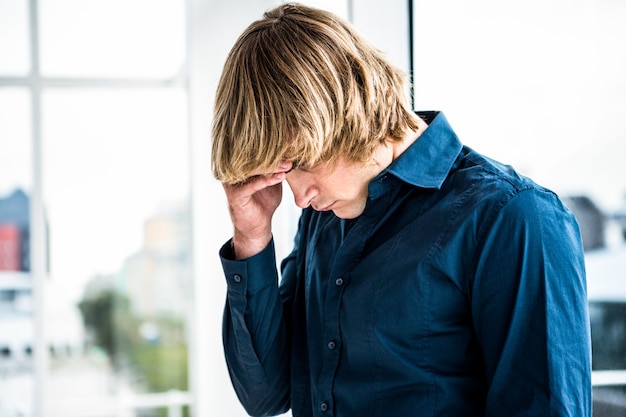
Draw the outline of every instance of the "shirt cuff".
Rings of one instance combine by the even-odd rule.
[[[228,291],[241,294],[250,293],[255,293],[271,285],[276,285],[277,281],[277,274],[275,252],[273,238],[263,251],[248,258],[240,260],[235,260],[232,239],[231,239],[223,245],[219,252],[228,287]],[[249,279],[251,275],[254,279]]]

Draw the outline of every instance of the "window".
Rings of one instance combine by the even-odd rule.
[[[31,350],[34,336],[32,316],[32,298],[30,273],[29,216],[30,207],[28,195],[32,187],[32,159],[30,119],[31,115],[31,104],[28,91],[20,87],[0,88],[0,415],[9,410],[20,409],[22,403],[30,398],[33,374]]]
[[[623,413],[626,399],[626,373],[623,359],[626,355],[624,307],[626,303],[625,249],[626,178],[624,164],[626,128],[622,122],[626,115],[626,29],[623,24],[626,8],[625,3],[607,0],[572,2],[535,0],[521,3],[504,3],[491,0],[430,2],[414,0],[413,7],[414,100],[416,109],[443,109],[464,142],[477,150],[511,165],[559,194],[576,215],[581,226],[586,255],[593,348],[594,388],[594,416],[607,416],[614,412]]]
[[[185,50],[185,2],[181,0],[166,0],[162,1],[136,0],[130,2],[122,0],[112,0],[104,2],[99,0],[41,0],[40,27],[41,37],[41,69],[44,76],[88,78],[114,78],[119,77],[153,79],[170,79],[184,68]]]
[[[192,277],[191,254],[189,144],[186,39],[186,4],[183,0],[141,1],[62,0],[33,2],[18,1],[0,2],[0,289],[0,415],[65,416],[118,415],[148,409],[154,415],[165,415],[167,406],[188,412],[189,302]]]
[[[0,2],[0,51],[2,51],[2,59],[0,59],[0,76],[23,76],[28,73],[30,65],[30,49],[28,41],[28,9],[26,0],[14,0]]]

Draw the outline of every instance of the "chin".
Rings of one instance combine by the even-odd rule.
[[[358,218],[363,212],[365,207],[343,207],[341,208],[337,208],[333,209],[333,212],[337,217],[348,220]]]

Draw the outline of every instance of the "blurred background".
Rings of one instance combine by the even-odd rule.
[[[226,54],[244,28],[277,2],[265,0],[0,0],[0,417],[120,417],[245,416],[230,385],[222,353],[221,318],[226,288],[216,251],[231,234],[223,191],[210,172],[210,128],[214,93]],[[416,110],[442,109],[465,144],[515,168],[558,193],[576,215],[582,227],[586,254],[593,347],[594,416],[626,416],[626,25],[626,3],[618,0],[530,0],[515,3],[490,0],[384,0],[314,0],[302,2],[330,10],[349,20],[412,79],[408,93]],[[286,186],[286,197],[277,214],[275,237],[279,256],[288,253],[299,213]]]

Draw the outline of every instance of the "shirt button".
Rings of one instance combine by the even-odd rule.
[[[328,409],[328,404],[326,402],[322,402],[320,405],[320,409],[322,412],[326,412]]]
[[[336,347],[336,343],[333,341],[329,341],[327,345],[330,350],[334,350]]]
[[[335,282],[336,286],[342,286],[344,282],[345,281],[341,278],[337,278]]]
[[[242,277],[238,274],[236,274],[233,277],[233,279],[236,283],[240,283],[242,281]]]

